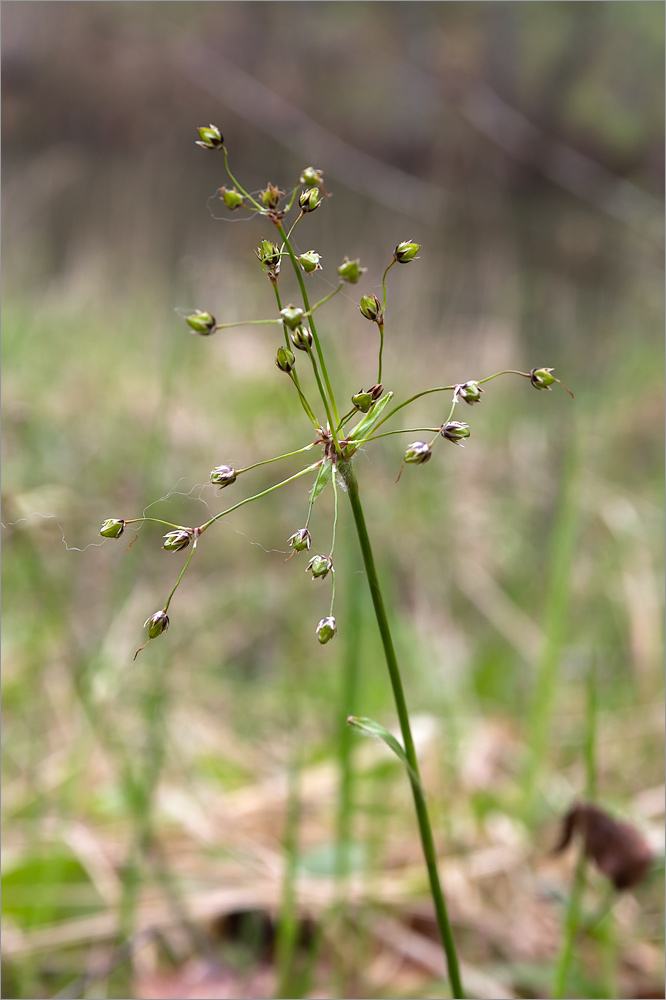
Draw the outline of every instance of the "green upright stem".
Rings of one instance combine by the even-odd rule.
[[[339,470],[346,483],[383,647],[397,711],[406,755],[414,775],[409,775],[418,822],[423,852],[426,863],[439,931],[446,958],[451,987],[455,1000],[464,1000],[458,959],[446,905],[439,878],[433,834],[425,796],[421,782],[418,764],[402,682],[366,524],[357,481],[351,462],[339,463]]]

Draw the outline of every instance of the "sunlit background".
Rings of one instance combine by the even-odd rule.
[[[324,268],[306,280],[313,300],[333,290],[342,256],[359,257],[368,272],[316,314],[340,405],[376,378],[377,332],[357,311],[361,293],[381,293],[381,275],[400,239],[422,243],[419,260],[389,272],[384,381],[400,401],[426,388],[485,377],[503,368],[551,367],[572,391],[535,392],[526,378],[498,378],[464,415],[474,434],[463,450],[440,440],[428,465],[400,468],[409,435],[386,437],[355,460],[392,620],[435,823],[440,865],[470,997],[551,997],[577,849],[552,858],[561,816],[582,796],[637,827],[657,851],[654,873],[630,891],[616,895],[591,865],[583,901],[587,929],[577,937],[564,997],[663,997],[662,901],[663,761],[663,4],[648,2],[9,2],[2,4],[4,714],[3,995],[15,997],[440,997],[449,995],[405,775],[388,750],[346,729],[347,715],[369,716],[395,729],[394,709],[346,499],[342,495],[336,547],[338,636],[319,647],[314,626],[328,612],[330,584],[306,577],[304,553],[285,564],[288,537],[306,520],[308,478],[241,509],[207,533],[170,608],[171,628],[133,660],[147,616],[163,606],[185,559],[162,551],[159,524],[102,543],[98,530],[106,517],[152,516],[191,525],[299,470],[299,457],[251,471],[223,494],[204,484],[217,464],[245,466],[304,446],[313,436],[288,379],[274,366],[278,327],[240,326],[207,339],[189,335],[182,311],[209,309],[220,323],[274,317],[274,296],[253,252],[272,224],[226,213],[216,193],[225,181],[222,156],[195,146],[197,125],[220,125],[234,173],[249,191],[274,183],[290,191],[307,165],[322,169],[329,198],[294,233],[298,251],[319,250]],[[451,396],[434,393],[397,418],[404,428],[441,425]],[[324,492],[313,514],[314,550],[329,551],[334,506]],[[281,294],[297,302],[298,287],[284,267]]]

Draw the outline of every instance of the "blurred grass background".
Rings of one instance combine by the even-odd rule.
[[[659,842],[663,825],[663,5],[651,3],[214,3],[6,2],[2,6],[4,663],[3,678],[3,996],[444,996],[447,988],[431,944],[432,920],[405,779],[388,755],[344,731],[349,713],[395,724],[388,684],[345,504],[340,515],[336,641],[319,649],[312,633],[328,607],[328,590],[310,583],[298,558],[283,566],[287,537],[305,521],[306,481],[239,511],[208,535],[173,603],[170,633],[132,661],[145,618],[164,603],[182,559],[160,551],[160,533],[146,525],[134,545],[97,541],[103,518],[138,516],[148,503],[154,516],[194,525],[207,517],[196,486],[220,463],[249,464],[307,443],[309,430],[273,360],[277,338],[262,327],[189,338],[175,308],[209,308],[221,322],[272,315],[273,294],[252,253],[266,227],[214,220],[208,199],[224,181],[220,159],[194,146],[195,126],[215,121],[224,133],[234,171],[248,188],[292,185],[305,165],[321,167],[332,198],[298,229],[299,250],[319,249],[325,269],[310,280],[314,298],[326,293],[344,253],[369,267],[358,293],[377,290],[396,242],[411,237],[424,245],[419,263],[390,272],[385,383],[402,399],[430,385],[482,377],[502,367],[552,366],[575,393],[535,393],[524,379],[495,381],[468,416],[474,436],[465,449],[439,446],[430,465],[398,475],[404,441],[388,437],[356,460],[387,592],[435,815],[443,878],[472,996],[548,996],[574,859],[550,860],[558,819],[584,787],[585,688],[591,663],[598,673],[598,801]],[[655,876],[621,899],[578,943],[569,996],[663,997],[662,892]],[[320,313],[340,399],[373,382],[376,344],[351,289]],[[439,397],[425,397],[404,426],[442,422]],[[270,465],[236,484],[233,501],[275,481]],[[331,502],[321,497],[312,534],[328,545]],[[592,912],[605,899],[601,877],[590,875],[587,904]],[[338,886],[340,838],[352,873]],[[210,487],[202,493],[212,512],[221,509]]]

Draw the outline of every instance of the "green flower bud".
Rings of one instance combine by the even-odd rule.
[[[272,210],[277,208],[281,198],[285,192],[276,187],[269,182],[267,188],[261,191],[259,197],[262,203],[267,209]]]
[[[290,304],[279,311],[283,321],[289,328],[293,330],[301,324],[304,314],[304,310]]]
[[[322,201],[322,197],[318,187],[312,187],[300,193],[299,200],[299,205],[303,213],[304,212],[311,212],[318,208]]]
[[[223,186],[220,190],[220,196],[228,208],[232,211],[238,208],[244,201],[244,196],[234,188],[230,190]]]
[[[321,255],[314,250],[310,250],[300,255],[298,259],[303,269],[307,273],[311,273],[321,268],[320,259],[321,261]]]
[[[325,644],[331,640],[337,633],[337,628],[335,618],[331,616],[328,616],[320,620],[316,628],[316,633],[318,640],[321,644]]]
[[[149,617],[143,625],[148,628],[149,639],[153,639],[159,636],[169,628],[169,618],[164,610],[160,610]]]
[[[302,325],[297,327],[291,337],[292,342],[297,349],[304,351],[309,351],[313,343],[313,337],[311,331],[305,326]]]
[[[416,441],[409,445],[406,450],[404,456],[404,462],[410,464],[424,464],[430,460],[431,456],[431,449],[429,444],[422,441]]]
[[[234,469],[228,465],[222,465],[212,470],[210,474],[210,480],[211,484],[224,488],[232,484],[236,481],[237,475]]]
[[[316,187],[320,187],[323,182],[323,171],[310,166],[305,168],[302,172],[299,178],[299,183],[305,185],[309,188]]]
[[[208,127],[199,127],[197,130],[200,138],[195,142],[203,148],[211,150],[218,150],[223,148],[224,142],[223,137],[218,127],[210,123]]]
[[[288,542],[293,549],[298,552],[310,549],[311,543],[311,535],[307,528],[301,528],[290,536]]]
[[[306,568],[306,572],[311,571],[314,578],[323,578],[328,575],[329,571],[333,568],[332,558],[329,556],[315,555],[310,560]]]
[[[374,295],[364,295],[360,301],[359,308],[362,314],[365,318],[378,324],[382,322],[383,316],[382,306],[378,297]]]
[[[530,379],[531,383],[536,389],[543,390],[545,389],[550,390],[553,383],[554,383],[558,380],[551,374],[554,368],[535,368],[530,371]]]
[[[193,532],[189,529],[179,529],[167,533],[163,536],[165,540],[162,547],[167,551],[175,552],[184,549],[189,545]]]
[[[342,263],[338,268],[338,274],[343,280],[353,284],[357,283],[360,277],[368,269],[360,267],[360,259],[351,260],[345,255]]]
[[[280,271],[280,261],[281,261],[279,248],[269,240],[263,239],[259,247],[255,248],[255,254],[261,262],[264,269],[271,279],[276,279]]]
[[[186,321],[193,331],[201,335],[206,336],[210,334],[214,331],[216,325],[216,321],[214,316],[208,312],[198,311],[185,317]]]
[[[364,413],[367,413],[372,405],[373,401],[371,393],[369,391],[359,390],[360,391],[351,397],[351,402],[356,409]]]
[[[470,381],[456,386],[455,393],[456,398],[461,399],[471,406],[481,401],[481,395],[484,391],[480,385],[475,381]]]
[[[470,437],[471,433],[469,427],[466,423],[457,421],[449,421],[441,430],[441,436],[446,439],[457,445],[462,445],[463,440]]]
[[[125,530],[125,521],[122,519],[108,519],[104,521],[99,533],[102,537],[119,538]]]
[[[295,356],[289,349],[281,346],[277,351],[275,363],[280,370],[286,373],[290,373],[295,368]]]
[[[399,263],[407,263],[415,259],[416,255],[420,249],[420,245],[409,240],[398,244],[394,252],[394,258]]]

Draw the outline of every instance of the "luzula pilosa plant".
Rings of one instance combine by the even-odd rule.
[[[424,854],[454,997],[463,997],[457,957],[444,898],[438,876],[432,831],[417,761],[401,679],[353,465],[354,454],[380,438],[400,433],[422,433],[425,439],[412,441],[403,453],[403,465],[422,465],[429,461],[440,439],[461,447],[471,432],[467,423],[453,418],[462,403],[471,407],[482,401],[483,386],[503,374],[524,377],[535,389],[550,390],[558,381],[548,367],[537,367],[528,372],[504,371],[462,383],[428,388],[397,404],[393,393],[382,385],[384,334],[387,311],[386,279],[393,265],[411,265],[417,260],[420,245],[408,238],[396,245],[382,278],[382,299],[373,293],[361,294],[358,306],[362,319],[378,327],[378,366],[372,385],[355,393],[342,414],[328,374],[324,347],[318,328],[318,309],[346,286],[357,286],[365,272],[358,260],[345,257],[337,269],[337,283],[333,291],[312,305],[308,292],[308,276],[322,269],[322,256],[314,248],[298,254],[291,243],[294,231],[310,213],[323,207],[328,196],[323,187],[322,170],[307,166],[288,195],[271,184],[257,194],[248,193],[230,171],[224,139],[216,125],[199,128],[198,145],[209,151],[221,151],[231,187],[223,186],[216,193],[228,211],[250,213],[273,225],[272,239],[263,238],[254,252],[275,294],[275,313],[271,318],[219,324],[211,311],[197,310],[184,317],[191,332],[206,337],[231,327],[253,324],[275,325],[281,330],[283,341],[277,348],[274,365],[293,383],[295,396],[312,428],[306,443],[292,452],[239,469],[222,463],[211,470],[210,483],[224,490],[258,466],[311,453],[314,459],[271,487],[229,506],[199,526],[189,527],[149,517],[107,519],[99,534],[118,539],[128,525],[154,521],[167,529],[162,546],[168,554],[188,549],[187,559],[163,607],[150,615],[144,624],[149,635],[142,649],[169,628],[169,607],[204,535],[215,523],[233,511],[307,475],[312,485],[302,527],[297,527],[288,540],[293,555],[310,550],[312,542],[309,526],[314,503],[329,485],[333,494],[333,519],[330,549],[310,556],[306,569],[315,581],[331,577],[330,606],[313,631],[321,645],[336,637],[334,552],[340,487],[349,497],[393,691],[403,739],[403,747],[382,727],[370,720],[351,717],[349,723],[362,732],[382,738],[404,762],[411,783]],[[403,430],[386,428],[399,412],[421,397],[444,392],[447,403],[436,426]],[[295,275],[302,306],[283,301],[283,271]],[[294,217],[289,225],[286,220],[291,211]]]

